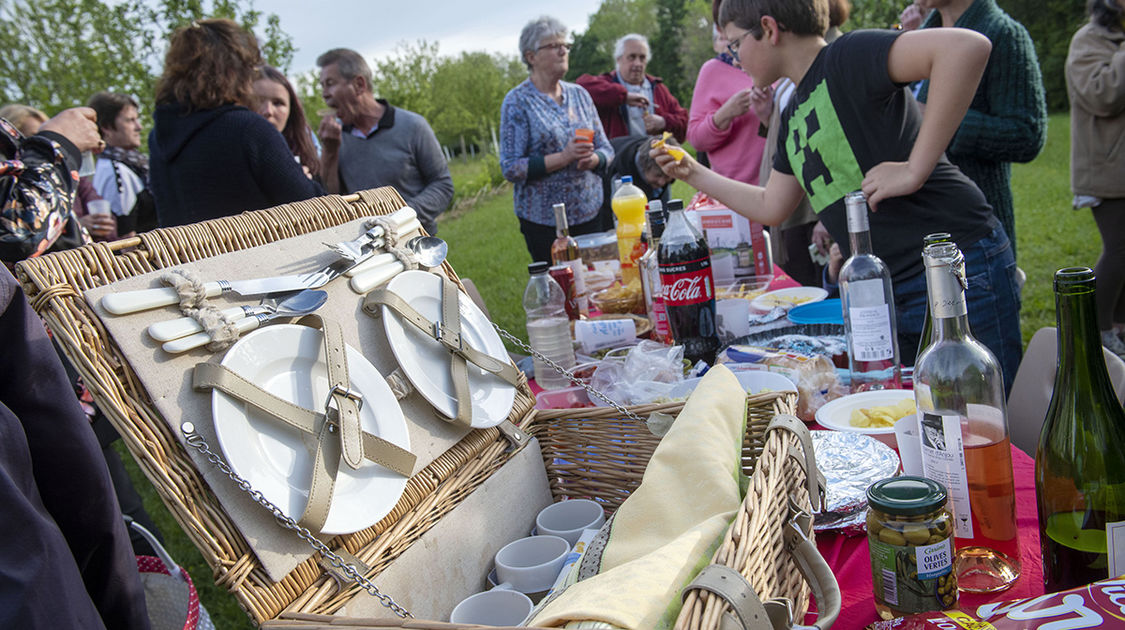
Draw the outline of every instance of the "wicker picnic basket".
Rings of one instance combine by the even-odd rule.
[[[229,590],[255,623],[277,628],[364,627],[397,628],[454,628],[459,626],[412,619],[356,619],[333,615],[354,598],[368,596],[357,584],[340,584],[314,555],[279,581],[271,580],[165,419],[161,417],[137,375],[140,366],[130,364],[82,295],[84,291],[157,270],[172,267],[332,227],[366,216],[389,214],[404,204],[395,190],[384,188],[346,196],[329,196],[182,227],[160,229],[115,243],[98,243],[21,262],[16,273],[34,308],[39,312],[162,500],[211,567],[217,584]],[[800,622],[809,602],[808,568],[785,552],[795,544],[783,530],[793,511],[809,512],[810,495],[801,439],[789,431],[766,431],[775,416],[794,413],[795,396],[783,392],[747,397],[748,421],[743,451],[744,469],[752,477],[745,503],[712,562],[730,567],[745,576],[762,602],[777,597],[792,603],[791,616]],[[537,412],[527,383],[521,380],[509,420],[538,439],[553,498],[580,497],[600,500],[611,513],[638,485],[658,439],[643,425],[611,408]],[[328,547],[354,556],[369,567],[365,575],[377,583],[379,574],[510,459],[516,451],[497,428],[475,430],[411,478],[396,507],[373,527],[328,540]],[[689,592],[678,627],[697,630],[718,628],[722,616],[730,614],[730,604],[707,589]],[[657,411],[676,414],[682,402],[630,408],[639,417]],[[441,270],[459,284],[454,270],[446,263]]]

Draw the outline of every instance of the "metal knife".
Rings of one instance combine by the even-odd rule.
[[[227,293],[235,293],[242,296],[255,296],[269,293],[319,288],[336,278],[342,275],[356,263],[346,259],[339,259],[318,270],[305,274],[246,280],[209,282],[204,284],[206,297],[213,297]],[[105,295],[101,301],[102,307],[108,312],[115,315],[122,315],[179,303],[180,299],[178,292],[170,287],[158,288],[123,292]]]

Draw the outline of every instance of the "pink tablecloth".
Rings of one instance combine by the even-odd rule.
[[[868,545],[866,536],[850,537],[833,534],[817,534],[818,548],[833,570],[842,591],[842,611],[832,630],[846,630],[863,628],[868,624],[878,620],[872,597],[872,579]],[[960,608],[970,610],[984,603],[1032,597],[1044,594],[1034,482],[1034,459],[1013,446],[1012,453],[1017,499],[1017,520],[1019,529],[1022,570],[1021,576],[1009,590],[984,596],[961,594]],[[816,617],[809,616],[809,624]]]

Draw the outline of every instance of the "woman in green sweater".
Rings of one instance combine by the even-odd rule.
[[[992,43],[991,55],[970,107],[947,150],[947,157],[978,185],[1008,234],[1015,255],[1017,250],[1013,201],[1010,186],[1010,163],[1028,162],[1037,157],[1046,140],[1047,114],[1043,83],[1032,40],[1025,28],[997,6],[996,0],[920,0],[917,4],[922,10],[931,10],[922,23],[921,28],[952,26],[970,29],[985,35]],[[929,82],[924,80],[918,92],[918,101],[927,101]]]

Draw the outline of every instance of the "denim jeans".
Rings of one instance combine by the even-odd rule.
[[[1016,264],[1007,235],[999,224],[995,224],[991,233],[966,247],[961,247],[964,257],[968,288],[966,292],[969,327],[972,335],[995,355],[1003,372],[1005,393],[1009,391],[1022,355],[1022,338],[1020,330],[1020,295],[1016,280]],[[927,305],[926,279],[924,273],[894,285],[896,316],[901,357],[904,365],[913,365],[916,356]]]

